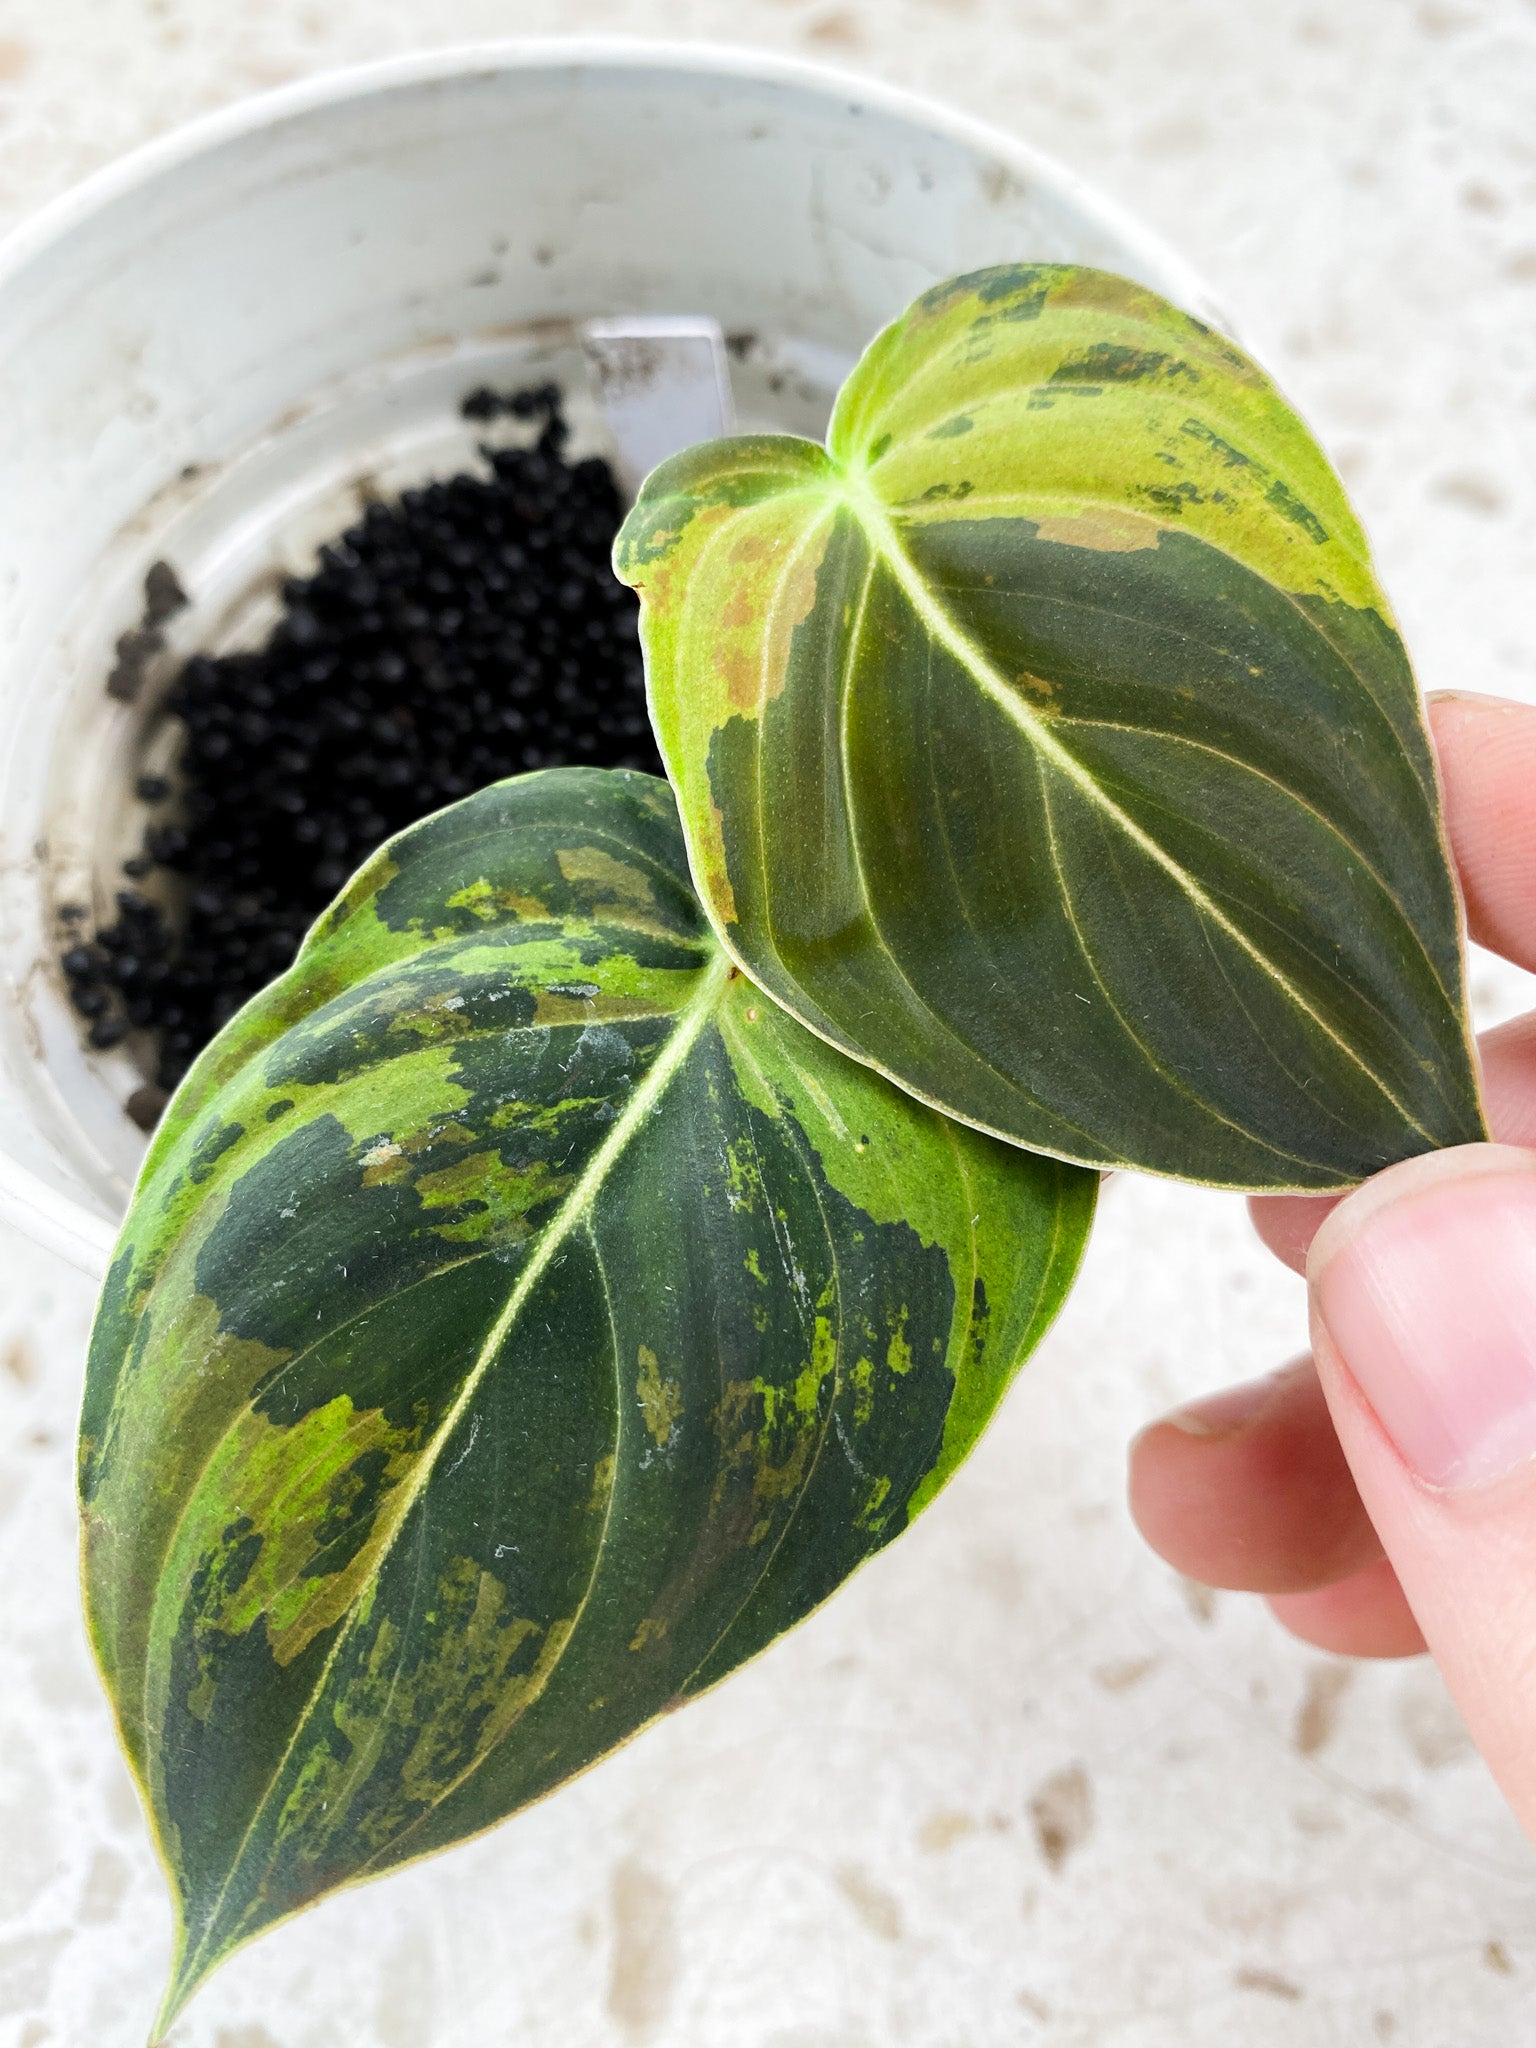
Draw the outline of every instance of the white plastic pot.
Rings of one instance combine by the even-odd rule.
[[[178,653],[256,635],[275,606],[275,580],[353,515],[360,494],[460,465],[472,447],[455,402],[474,382],[553,373],[578,394],[576,427],[594,436],[573,324],[589,316],[636,311],[709,313],[737,340],[736,398],[741,424],[819,433],[839,379],[871,335],[932,280],[1010,258],[1088,261],[1135,276],[1209,317],[1210,300],[1179,260],[1062,170],[1010,138],[899,92],[797,63],[721,48],[593,40],[469,48],[332,75],[240,105],[133,155],[42,213],[0,248],[0,357],[7,400],[0,432],[0,1216],[94,1273],[103,1270],[145,1140],[122,1106],[141,1078],[128,1051],[88,1055],[57,970],[60,906],[84,903],[110,921],[118,864],[142,831],[131,787],[156,738],[153,706]],[[138,623],[146,568],[170,560],[193,600],[133,706],[105,695],[115,639]]]

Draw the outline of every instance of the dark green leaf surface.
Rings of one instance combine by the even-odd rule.
[[[540,1795],[770,1642],[904,1527],[964,1456],[1068,1287],[1091,1219],[1095,1178],[951,1124],[828,1047],[759,994],[718,947],[691,891],[671,792],[647,777],[565,769],[497,786],[411,829],[378,855],[311,937],[292,972],[238,1016],[194,1068],[153,1148],[108,1282],[93,1337],[81,1445],[89,1625],[180,1904],[181,1934],[167,2018],[228,1949],[321,1894],[472,1834]]]
[[[716,929],[753,977],[820,1035],[971,1124],[1060,1157],[1260,1189],[1340,1188],[1410,1153],[1484,1136],[1466,1024],[1459,925],[1429,747],[1408,662],[1343,490],[1310,436],[1259,370],[1232,345],[1144,289],[1092,270],[1036,265],[984,271],[931,290],[873,344],[840,395],[826,449],[788,437],[737,437],[685,453],[653,473],[619,538],[616,567],[640,593],[653,717],[681,805],[694,873]]]

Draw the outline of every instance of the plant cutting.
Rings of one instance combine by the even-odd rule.
[[[493,785],[390,841],[314,928],[292,969],[230,1022],[182,1083],[147,1159],[94,1329],[80,1450],[88,1609],[96,1649],[178,1898],[179,1940],[162,2026],[229,1950],[326,1892],[462,1838],[524,1805],[766,1646],[909,1522],[961,1461],[1071,1283],[1104,1164],[1253,1188],[1340,1188],[1395,1157],[1483,1135],[1434,771],[1407,661],[1342,490],[1302,425],[1239,350],[1146,291],[1092,270],[1016,265],[941,285],[877,340],[844,386],[827,443],[740,436],[677,456],[649,479],[617,542],[618,572],[639,591],[652,713],[673,787],[629,772],[554,770]]]

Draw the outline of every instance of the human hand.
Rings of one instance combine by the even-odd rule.
[[[1261,1238],[1308,1281],[1313,1357],[1180,1410],[1143,1431],[1130,1450],[1131,1509],[1147,1541],[1182,1572],[1208,1584],[1260,1592],[1291,1631],[1324,1649],[1372,1657],[1432,1652],[1473,1736],[1526,1829],[1536,1837],[1536,1012],[1487,1034],[1479,1041],[1492,1143],[1433,1153],[1393,1167],[1343,1198],[1270,1197],[1250,1205]],[[1536,970],[1536,709],[1494,699],[1450,695],[1430,705],[1452,845],[1473,938],[1527,969]]]

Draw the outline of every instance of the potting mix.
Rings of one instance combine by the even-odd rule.
[[[284,582],[282,618],[259,649],[187,659],[164,703],[184,734],[171,775],[142,777],[137,792],[156,814],[115,898],[116,918],[89,935],[84,910],[67,910],[62,965],[92,1047],[106,1049],[142,1031],[153,1079],[129,1104],[138,1122],[150,1124],[198,1051],[239,1006],[289,965],[310,923],[371,850],[413,820],[490,782],[531,769],[574,763],[661,771],[646,715],[635,597],[611,574],[610,549],[624,508],[609,464],[594,456],[570,463],[559,387],[546,384],[506,394],[481,387],[463,401],[464,417],[482,423],[506,416],[540,425],[533,446],[481,448],[486,473],[462,473],[369,505],[360,520],[320,551],[315,573]],[[149,604],[163,616],[182,599],[160,564]],[[179,884],[151,895],[137,886],[159,870]],[[137,682],[121,660],[109,688],[128,695]]]

